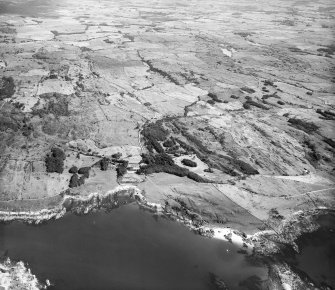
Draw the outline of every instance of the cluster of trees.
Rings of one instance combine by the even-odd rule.
[[[24,120],[23,119],[23,124],[21,128],[22,134],[23,136],[27,137],[31,135],[31,134],[34,130],[33,125],[29,123],[28,123]]]
[[[264,85],[267,86],[274,86],[274,83],[270,80],[264,80]]]
[[[76,173],[72,175],[69,183],[69,187],[72,188],[77,187],[84,184],[85,183],[85,179],[86,179],[84,175],[83,174],[80,178]]]
[[[238,170],[244,174],[251,175],[255,175],[260,173],[249,164],[241,160],[237,159],[235,159],[234,162],[235,168],[236,166]]]
[[[181,132],[184,137],[189,141],[195,145],[196,145],[199,150],[204,153],[208,154],[212,154],[213,152],[203,145],[201,141],[193,135],[187,132],[189,131],[186,130],[182,130]],[[186,148],[190,149],[190,151],[197,153],[197,150],[196,150],[191,146],[187,144],[184,142],[179,142],[182,141],[178,139],[178,143],[186,150],[187,150]]]
[[[197,163],[189,159],[184,159],[180,162],[184,165],[190,167],[197,167]]]
[[[167,148],[173,147],[176,143],[173,139],[167,139],[167,140],[163,142],[163,146]]]
[[[145,139],[149,154],[142,154],[142,161],[145,165],[141,166],[137,173],[142,174],[149,174],[163,172],[182,177],[185,176],[199,182],[209,182],[208,180],[202,177],[186,168],[176,165],[170,155],[178,152],[179,146],[183,148],[187,154],[195,153],[200,159],[211,167],[216,168],[224,172],[233,176],[239,176],[239,172],[250,175],[259,174],[259,172],[249,164],[241,160],[225,156],[221,156],[212,151],[198,138],[192,134],[184,127],[180,124],[172,120],[175,130],[172,129],[174,133],[183,135],[187,141],[181,140],[180,138],[174,137],[168,138],[170,132],[164,128],[163,121],[159,121],[152,124],[147,124],[143,130],[142,133]],[[188,159],[183,159],[181,163],[189,167],[196,167],[197,163]],[[250,107],[250,104],[260,106],[265,106],[252,101],[250,96],[246,102]],[[218,141],[224,145],[224,139],[220,139],[214,131],[212,135],[220,140]],[[126,171],[121,168],[118,171],[120,176]],[[214,155],[218,157],[218,159],[212,159],[208,156]],[[213,98],[216,100],[216,98],[209,94]],[[225,161],[222,163],[222,157]],[[160,142],[162,142],[162,147]]]
[[[164,148],[160,145],[159,141],[164,141],[167,137],[169,132],[163,126],[161,121],[157,121],[157,122],[146,125],[142,131],[143,136],[144,136],[147,149],[152,153],[154,149],[157,153],[164,153]]]
[[[321,156],[317,151],[316,143],[315,145],[310,139],[309,141],[308,139],[304,141],[304,145],[306,145],[308,147],[309,151],[307,157],[309,157],[310,162],[313,163],[319,161],[321,158]]]
[[[244,104],[243,102],[243,108],[248,110],[249,108],[250,110],[251,106],[249,103],[245,102]]]
[[[177,141],[180,145],[186,152],[188,154],[196,153],[196,150],[190,145],[178,138],[176,138]]]
[[[328,110],[326,110],[322,111],[321,109],[317,109],[316,112],[321,115],[322,115],[324,119],[329,120],[335,120],[335,113]]]
[[[74,174],[78,172],[78,168],[76,166],[72,166],[69,170],[69,174],[70,173]]]
[[[9,98],[13,95],[15,91],[15,87],[14,80],[12,77],[2,77],[2,79],[0,81],[0,100],[7,98]]]
[[[291,125],[298,129],[303,131],[307,133],[312,133],[318,129],[318,126],[313,123],[309,122],[299,119],[294,118],[290,118],[288,121]]]
[[[78,172],[78,173],[82,175],[86,178],[89,178],[89,174],[91,167],[83,167],[79,169]]]
[[[280,98],[277,94],[277,92],[276,92],[272,94],[265,94],[262,96],[262,100],[270,98],[275,98],[279,99]]]
[[[173,146],[166,149],[165,152],[169,154],[174,154],[178,153],[179,149],[180,149],[179,144],[178,146],[177,144]]]
[[[53,148],[50,154],[48,154],[45,160],[46,167],[46,171],[49,172],[63,173],[64,167],[64,161],[66,157],[64,152],[59,148]]]
[[[72,166],[69,170],[70,173],[73,173],[73,175],[72,175],[69,183],[69,187],[72,188],[77,187],[84,184],[86,178],[89,178],[89,174],[91,167],[83,167],[78,169],[76,166]],[[78,174],[82,175],[79,178]]]
[[[109,159],[105,157],[104,157],[100,160],[99,165],[100,163],[100,168],[102,171],[106,171],[108,169]]]
[[[203,178],[197,174],[189,171],[188,169],[179,166],[175,164],[173,160],[168,154],[163,153],[161,154],[142,154],[142,161],[147,165],[141,167],[137,172],[139,174],[147,174],[158,173],[162,172],[175,175],[181,177],[187,177],[198,182],[208,182],[208,180]]]
[[[65,95],[58,93],[46,93],[39,96],[47,101],[45,105],[42,108],[34,107],[32,113],[33,115],[37,115],[42,118],[44,116],[49,114],[53,114],[55,116],[69,116],[70,114],[69,107],[69,103],[66,95]]]
[[[222,103],[223,101],[219,99],[217,95],[213,93],[208,93],[208,97],[212,98],[211,99],[211,100],[207,102],[213,104],[217,102],[219,103]]]
[[[246,101],[243,105],[244,108],[246,109],[250,109],[250,106],[254,106],[265,110],[269,110],[270,109],[266,106],[262,104],[249,99],[249,100]]]
[[[77,187],[85,183],[85,179],[88,178],[89,178],[89,174],[91,169],[91,167],[82,167],[78,169],[76,166],[72,166],[69,170],[69,174],[70,173],[74,174],[72,175],[69,183],[69,187],[72,188]],[[101,170],[104,171],[106,171],[108,169],[109,159],[105,157],[104,157],[96,164],[99,165]],[[78,174],[82,176],[79,177]]]
[[[335,46],[334,44],[332,45],[327,46],[329,47],[318,48],[317,51],[323,53],[330,54],[328,55],[333,55],[335,52]]]
[[[174,162],[170,155],[169,155],[165,153],[161,153],[159,154],[143,154],[141,155],[142,159],[142,162],[146,164],[151,166],[152,165],[174,165]]]
[[[120,178],[126,174],[127,173],[128,161],[124,160],[124,161],[119,163],[116,169],[118,179],[119,178]]]
[[[327,138],[323,138],[325,139],[323,141],[333,148],[335,148],[335,141],[331,139]]]
[[[255,90],[251,88],[247,87],[242,87],[241,90],[251,94],[256,92],[255,91]]]

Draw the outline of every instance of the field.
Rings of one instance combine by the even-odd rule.
[[[276,223],[271,213],[276,212],[287,219],[295,212],[321,206],[334,207],[334,146],[335,142],[334,119],[334,48],[333,41],[334,21],[332,1],[238,1],[169,1],[129,1],[121,5],[117,2],[85,0],[79,2],[69,0],[30,8],[21,1],[16,1],[13,5],[1,4],[4,12],[0,16],[0,206],[5,209],[19,204],[18,208],[29,209],[52,206],[60,194],[86,195],[92,192],[105,192],[120,183],[132,183],[143,189],[148,200],[162,204],[186,204],[207,223],[219,226],[229,226],[252,233]],[[90,175],[80,187],[70,188],[71,166],[91,168]],[[65,152],[65,159],[58,164],[63,170],[58,172],[48,170],[48,156],[55,147]],[[185,166],[182,159],[191,159],[197,166]],[[107,158],[104,171],[99,164],[103,158]]]

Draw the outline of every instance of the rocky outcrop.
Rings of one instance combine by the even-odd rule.
[[[65,195],[62,204],[52,209],[45,209],[38,211],[24,211],[20,212],[4,211],[0,211],[0,221],[4,222],[21,221],[31,224],[37,224],[54,219],[58,219],[64,216],[66,212],[73,212],[79,214],[86,214],[93,210],[104,208],[107,209],[114,208],[135,201],[143,201],[144,198],[141,192],[137,187],[129,185],[130,186],[121,185],[123,186],[117,186],[115,189],[108,191],[104,194],[92,193],[87,196],[73,196]]]
[[[30,269],[26,268],[26,267],[22,261],[16,262],[11,261],[8,257],[5,260],[0,262],[0,285],[1,289],[10,290],[25,290],[27,289],[32,290],[45,289],[48,287],[40,282],[39,282],[35,275],[31,273]],[[48,284],[48,281],[45,283]]]
[[[66,209],[62,206],[58,206],[58,207],[51,209],[45,209],[38,211],[25,211],[19,212],[5,211],[1,211],[0,214],[0,221],[5,222],[19,221],[23,221],[30,224],[37,224],[53,219],[57,219],[62,217],[66,213]]]
[[[310,233],[316,231],[321,225],[316,221],[320,216],[329,214],[334,212],[330,210],[325,208],[321,208],[308,211],[301,211],[297,212],[289,218],[282,221],[282,222],[277,229],[263,231],[255,234],[250,238],[255,246],[255,253],[259,255],[265,256],[269,256],[279,252],[283,245],[290,247],[297,252],[299,252],[298,246],[295,241],[302,235],[306,233]]]
[[[287,290],[302,289],[311,290],[316,288],[311,285],[309,285],[305,282],[295,273],[292,270],[286,263],[277,263],[269,265],[269,277],[267,283],[269,289],[278,290]]]
[[[316,287],[309,277],[305,274],[296,272],[289,264],[285,262],[285,252],[289,252],[293,250],[297,252],[301,251],[296,243],[297,239],[304,234],[314,232],[322,226],[319,221],[319,217],[329,215],[333,215],[334,211],[324,208],[319,208],[311,211],[300,211],[296,213],[290,218],[283,221],[280,225],[277,230],[265,231],[258,233],[252,236],[251,239],[254,245],[254,253],[256,257],[266,258],[270,257],[271,260],[267,262],[269,270],[269,277],[267,283],[270,288],[276,290],[294,290],[305,289],[309,290],[322,289],[331,289],[325,286]]]
[[[101,209],[112,209],[136,201],[143,202],[144,198],[140,190],[136,186],[126,185],[121,185],[112,190],[106,192],[105,194],[93,193],[85,197],[79,196],[65,196],[63,204],[67,211],[73,212],[77,214],[86,214],[94,210]]]

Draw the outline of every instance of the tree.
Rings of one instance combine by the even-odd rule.
[[[184,165],[190,167],[197,167],[197,163],[189,159],[184,159],[180,162]]]

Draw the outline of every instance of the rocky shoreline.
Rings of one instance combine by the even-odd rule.
[[[283,246],[290,246],[294,251],[299,252],[299,249],[295,241],[302,235],[306,233],[311,233],[319,229],[321,225],[317,221],[318,217],[333,213],[334,211],[330,209],[324,208],[318,208],[313,210],[305,211],[300,211],[295,213],[288,219],[283,220],[279,226],[276,230],[268,231],[264,231],[254,234],[251,238],[255,246],[255,254],[263,256],[267,256],[275,254],[279,252]]]
[[[63,217],[68,212],[73,212],[76,214],[87,214],[94,210],[103,208],[106,209],[111,209],[132,202],[137,201],[142,202],[144,198],[140,190],[134,186],[126,185],[128,186],[119,186],[112,190],[108,191],[105,194],[93,193],[85,197],[64,195],[62,204],[52,209],[43,209],[39,211],[8,212],[2,211],[0,213],[0,222],[8,223],[11,222],[18,221],[30,224],[36,225]],[[12,289],[28,289],[32,290],[39,289],[45,289],[49,286],[48,283],[43,283],[39,282],[35,275],[32,274],[22,261],[14,262],[7,257],[2,261],[0,261],[0,286],[7,290]]]
[[[45,209],[34,212],[30,211],[18,212],[0,212],[0,222],[6,222],[21,221],[30,224],[38,224],[63,217],[68,212],[72,212],[79,215],[83,215],[99,209],[111,210],[120,206],[133,202],[138,202],[140,208],[151,212],[155,214],[183,224],[192,231],[206,237],[219,239],[231,242],[237,245],[248,254],[254,256],[259,259],[268,261],[270,257],[271,262],[267,262],[269,269],[269,279],[276,289],[282,289],[286,290],[301,289],[302,285],[308,285],[290,267],[287,263],[272,257],[280,251],[283,245],[292,247],[295,251],[299,250],[295,242],[298,237],[305,233],[317,230],[320,226],[316,221],[319,216],[326,214],[331,211],[323,208],[303,212],[301,211],[294,214],[290,219],[284,220],[276,231],[262,231],[252,235],[246,235],[245,233],[229,228],[220,228],[205,224],[199,224],[197,220],[192,220],[189,216],[176,211],[167,206],[148,202],[140,189],[135,186],[129,185],[121,185],[103,194],[92,193],[87,196],[78,196],[64,195],[62,203],[58,206],[52,209]],[[0,264],[1,270],[0,285],[8,289],[13,289],[5,286],[9,283],[11,275],[7,275],[8,271],[3,270],[12,262],[8,259]],[[33,276],[28,269],[22,270],[24,266],[23,262],[19,262],[11,266],[12,271],[20,275],[20,279],[15,280],[18,284],[20,280],[26,281],[24,277],[28,274]],[[42,289],[46,286],[31,280],[38,285],[28,289]],[[305,289],[315,289],[313,287]]]
[[[186,214],[182,214],[166,206],[159,204],[148,202],[142,192],[138,187],[130,185],[121,185],[103,194],[99,193],[92,193],[87,196],[82,196],[64,195],[62,203],[57,207],[50,209],[43,209],[39,211],[24,211],[20,212],[4,211],[0,211],[0,222],[10,222],[19,221],[30,224],[40,224],[54,219],[58,219],[62,217],[68,212],[72,212],[79,215],[88,213],[94,210],[100,209],[111,210],[120,206],[133,202],[138,202],[140,208],[183,224],[192,231],[203,236],[211,238],[215,238],[235,243],[240,246],[251,249],[253,248],[251,241],[244,233],[230,228],[219,228],[200,223]]]
[[[31,224],[39,224],[54,219],[58,219],[64,216],[68,212],[73,212],[77,214],[86,214],[95,209],[106,207],[115,207],[134,201],[142,201],[143,196],[138,188],[134,186],[126,185],[128,186],[119,186],[112,190],[108,191],[104,194],[92,193],[87,196],[78,196],[64,195],[62,203],[57,207],[50,209],[43,209],[39,211],[23,211],[19,212],[7,211],[0,211],[0,222],[8,222],[19,221]]]
[[[0,262],[0,285],[3,289],[8,290],[13,289],[20,290],[24,290],[28,289],[30,290],[47,289],[49,282],[48,280],[44,283],[39,282],[36,276],[31,273],[30,269],[26,267],[22,261],[17,262],[11,261],[8,257],[6,259]]]
[[[269,269],[269,279],[274,290],[297,290],[301,289],[314,290],[326,290],[331,289],[327,286],[316,287],[309,277],[306,275],[301,276],[300,274],[295,272],[290,265],[277,255],[286,248],[288,248],[298,253],[300,250],[296,242],[298,238],[307,233],[311,233],[316,231],[322,226],[318,221],[318,217],[334,214],[333,210],[325,208],[318,208],[310,211],[300,211],[292,215],[291,219],[284,220],[280,225],[276,232],[262,232],[255,234],[252,239],[254,244],[254,256],[262,258],[266,258]]]

